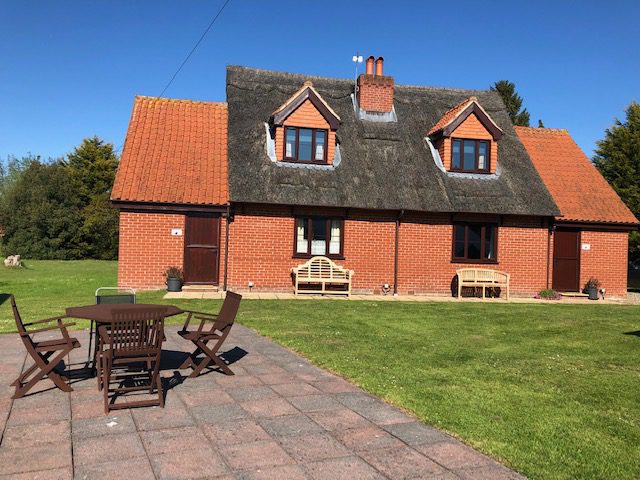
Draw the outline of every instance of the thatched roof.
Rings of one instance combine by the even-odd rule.
[[[231,201],[257,203],[439,212],[466,212],[550,216],[558,215],[559,211],[544,185],[514,130],[500,97],[496,92],[431,88],[396,85],[394,104],[398,119],[397,123],[377,123],[357,120],[352,101],[353,81],[289,74],[232,66],[227,69],[229,184]],[[311,80],[315,89],[340,117],[343,123],[337,131],[341,160],[337,167],[329,169],[309,169],[277,166],[267,155],[265,124],[273,111],[301,87],[306,80]],[[479,176],[449,175],[438,168],[424,137],[448,110],[473,95],[504,133],[498,145],[499,175]]]

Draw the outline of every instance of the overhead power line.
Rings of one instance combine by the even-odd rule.
[[[226,0],[215,16],[205,30],[199,39],[185,58],[173,75],[162,91],[159,96],[161,97],[171,85],[177,76],[193,54],[199,46],[215,23],[225,8],[230,2],[232,0]]]

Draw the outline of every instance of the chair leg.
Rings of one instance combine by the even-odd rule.
[[[20,382],[16,385],[16,389],[12,398],[15,399],[23,397],[31,388],[46,376],[52,380],[57,387],[66,392],[74,391],[67,383],[63,381],[60,375],[53,370],[64,358],[70,350],[66,349],[61,351],[50,361],[48,361],[48,356],[40,355],[35,359],[36,363],[31,371],[40,370],[25,385],[21,382],[27,378],[22,378]]]
[[[111,368],[111,351],[102,352],[101,358],[102,366],[102,384],[104,403],[104,410],[106,416],[109,412],[109,391]]]

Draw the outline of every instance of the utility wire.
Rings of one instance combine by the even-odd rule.
[[[177,76],[185,65],[204,39],[224,9],[229,4],[231,0],[226,0],[225,2],[212,20],[204,32],[181,64],[162,91],[159,96],[160,98],[171,85]]]
[[[199,39],[185,58],[174,74],[158,96],[161,97],[171,85],[177,76],[193,54],[199,46],[213,26],[214,24],[225,8],[230,2],[232,0],[226,0],[215,16],[205,30]],[[120,151],[124,145],[123,142],[115,151],[116,153]]]

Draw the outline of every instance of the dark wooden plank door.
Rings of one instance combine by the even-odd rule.
[[[219,261],[220,215],[189,215],[186,217],[185,234],[184,273],[184,281],[188,284],[218,284]]]
[[[579,280],[580,258],[580,233],[576,230],[567,230],[557,229],[554,234],[553,271],[553,275],[552,288],[557,291],[576,292],[580,290]]]

